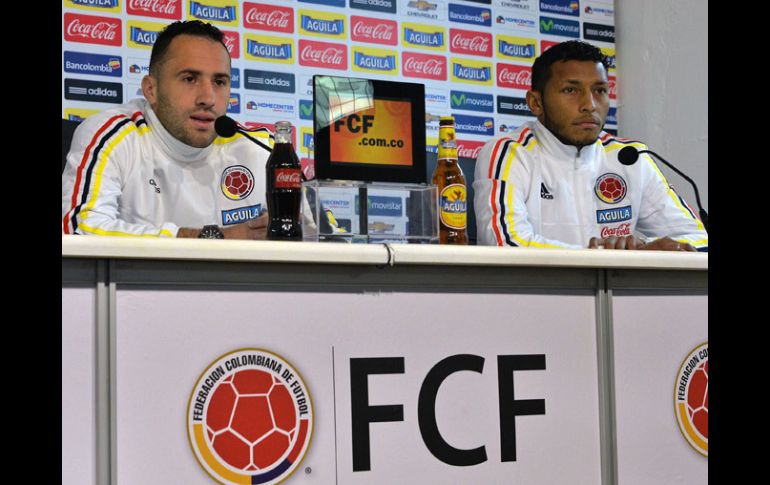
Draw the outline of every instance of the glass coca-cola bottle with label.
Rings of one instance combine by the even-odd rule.
[[[266,166],[266,196],[268,208],[268,218],[267,239],[272,240],[302,240],[302,231],[300,221],[301,195],[301,169],[300,162],[291,143],[292,125],[287,121],[278,121],[275,128],[275,141],[273,149]]]

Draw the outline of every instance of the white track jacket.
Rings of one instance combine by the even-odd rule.
[[[586,248],[591,237],[624,236],[634,234],[647,241],[666,236],[681,242],[688,242],[701,251],[708,251],[708,237],[703,225],[694,212],[671,188],[649,155],[641,154],[637,162],[630,166],[622,165],[617,158],[619,150],[629,144],[641,150],[647,147],[639,142],[614,137],[604,131],[594,144],[581,149],[563,144],[538,121],[526,122],[514,132],[487,142],[480,151],[475,167],[474,192],[478,245],[486,245],[555,248]]]
[[[195,148],[178,141],[167,132],[145,99],[138,99],[87,118],[76,130],[62,178],[62,231],[67,234],[88,234],[155,237],[175,237],[180,227],[198,228],[208,224],[223,226],[239,223],[257,217],[265,204],[265,165],[270,153],[239,134],[227,139],[219,137],[207,148]],[[269,146],[273,146],[266,136],[262,141]]]

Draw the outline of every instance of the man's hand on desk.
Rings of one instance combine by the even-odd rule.
[[[221,232],[224,236],[224,239],[238,239],[265,240],[267,230],[268,216],[267,212],[263,212],[258,218],[254,219],[238,224],[224,227],[220,227]],[[200,233],[201,229],[184,228],[180,228],[177,234],[177,238],[198,238]]]
[[[630,235],[631,236],[601,238],[595,237],[591,238],[588,245],[588,249],[599,249],[597,248],[609,249],[653,250],[672,251],[696,251],[694,247],[688,243],[681,243],[668,237],[660,238],[645,244],[640,238]]]

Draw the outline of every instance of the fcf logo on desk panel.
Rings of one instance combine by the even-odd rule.
[[[188,439],[193,452],[202,468],[218,482],[229,484],[257,483],[262,484],[275,484],[284,480],[296,470],[309,448],[313,430],[313,411],[309,391],[299,372],[288,361],[273,353],[262,349],[240,349],[221,356],[205,369],[198,379],[189,398],[187,414]]]
[[[405,421],[404,404],[370,405],[370,389],[378,380],[369,378],[376,375],[395,375],[407,373],[404,357],[349,358],[352,435],[352,466],[354,472],[372,471],[370,437],[372,432],[382,429],[383,423]],[[440,389],[449,377],[463,371],[481,374],[485,371],[486,358],[471,354],[456,354],[443,358],[430,368],[422,381],[417,398],[417,419],[423,444],[436,459],[451,466],[464,467],[479,465],[487,461],[488,457],[485,445],[470,449],[459,449],[450,444],[442,434],[438,424],[437,402]],[[517,462],[516,419],[523,416],[546,415],[545,399],[516,399],[514,393],[514,379],[516,374],[523,371],[546,371],[546,354],[526,354],[522,355],[497,355],[497,401],[499,412],[500,462]],[[467,396],[470,403],[479,396]]]
[[[680,431],[685,439],[696,451],[708,458],[708,342],[704,342],[693,350],[686,356],[679,369],[675,383],[674,407],[678,426]]]

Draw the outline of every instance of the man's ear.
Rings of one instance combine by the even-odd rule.
[[[150,75],[146,75],[142,80],[142,84],[141,85],[143,94],[145,98],[149,103],[152,108],[155,109],[157,101],[157,88],[158,84],[156,79]]]
[[[526,93],[526,100],[530,110],[538,119],[544,111],[542,100],[542,93],[535,91],[531,90]]]

